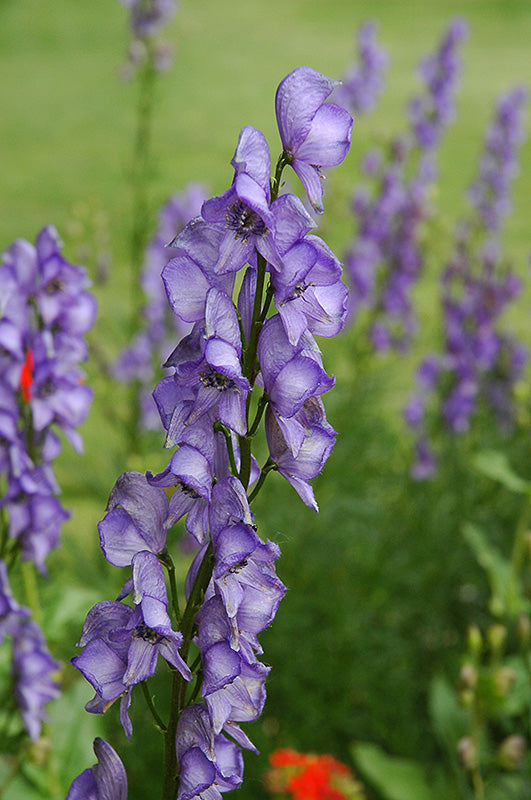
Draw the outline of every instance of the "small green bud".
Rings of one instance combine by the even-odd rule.
[[[482,648],[482,635],[480,630],[477,625],[471,625],[468,630],[468,648],[472,656],[479,656]]]
[[[487,638],[490,649],[493,655],[501,655],[507,636],[507,629],[502,624],[495,624],[490,626],[487,632]]]
[[[459,694],[459,700],[462,707],[467,709],[473,707],[475,699],[475,691],[471,689],[463,689]]]
[[[472,770],[477,767],[477,748],[471,737],[466,736],[460,739],[457,745],[457,753],[460,760],[465,769]]]
[[[527,749],[527,744],[524,738],[519,735],[509,735],[502,743],[499,748],[498,755],[501,766],[505,769],[510,770],[515,770],[519,768]]]

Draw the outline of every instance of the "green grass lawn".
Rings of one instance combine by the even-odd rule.
[[[420,756],[431,765],[442,756],[427,728],[427,691],[432,674],[453,666],[467,620],[480,614],[485,585],[459,534],[464,515],[492,504],[494,533],[502,541],[517,511],[503,492],[492,494],[486,483],[462,481],[460,453],[449,453],[445,473],[430,487],[413,486],[407,475],[411,445],[399,417],[417,357],[438,335],[427,327],[412,356],[373,363],[363,372],[353,360],[353,332],[323,346],[327,370],[336,374],[338,385],[328,399],[329,417],[339,433],[337,447],[315,488],[322,514],[311,513],[275,474],[255,505],[262,536],[278,540],[283,552],[278,571],[290,589],[273,627],[263,637],[266,660],[273,665],[264,719],[249,727],[265,757],[245,759],[250,778],[238,797],[258,797],[266,755],[276,744],[330,752],[345,760],[355,739],[375,741],[399,755]],[[154,165],[151,193],[153,213],[169,195],[196,180],[220,194],[232,180],[231,160],[240,129],[248,123],[264,131],[275,159],[279,145],[274,116],[274,94],[279,81],[294,67],[306,64],[337,78],[354,58],[354,34],[366,17],[379,21],[379,38],[392,56],[386,90],[375,112],[354,122],[351,154],[330,178],[321,231],[340,258],[354,229],[347,205],[358,178],[359,159],[371,143],[405,130],[405,102],[419,87],[414,65],[433,49],[449,19],[458,13],[469,21],[457,120],[442,145],[438,202],[440,230],[451,232],[455,218],[465,207],[464,194],[475,173],[484,131],[498,93],[517,83],[531,84],[531,12],[528,0],[300,0],[184,0],[166,35],[176,50],[174,67],[158,81],[153,141]],[[111,237],[112,265],[108,282],[96,288],[101,313],[93,338],[110,358],[125,344],[130,312],[127,256],[131,206],[128,180],[135,116],[136,86],[118,79],[127,44],[126,12],[116,0],[0,0],[0,83],[1,133],[0,250],[18,236],[32,240],[43,225],[53,222],[64,240],[66,256],[75,257],[74,218],[83,204],[99,217]],[[64,548],[50,557],[50,576],[61,581],[66,601],[55,585],[44,587],[44,598],[55,615],[48,628],[64,661],[71,657],[85,611],[95,602],[115,596],[120,580],[99,555],[96,527],[115,479],[126,468],[157,471],[168,459],[156,435],[146,440],[142,456],[132,460],[119,422],[127,419],[128,392],[100,377],[94,363],[87,364],[88,379],[95,390],[94,408],[83,428],[86,456],[74,456],[66,446],[56,469],[72,518],[64,527]],[[507,224],[504,244],[520,275],[528,280],[531,140],[522,149],[521,172],[514,185],[514,212]],[[141,762],[118,730],[113,708],[106,723],[127,763],[135,797],[158,797],[158,784],[145,776],[158,774],[158,744],[149,745]],[[428,327],[433,316],[438,270],[449,244],[429,256],[429,270],[417,293],[421,320]],[[529,287],[511,317],[511,324],[530,342]],[[92,763],[90,740],[72,762],[79,770]],[[525,465],[529,442],[511,442],[513,457]],[[16,781],[4,797],[11,800],[25,795]],[[465,601],[462,586],[472,583],[479,588]],[[73,686],[77,675],[67,666],[65,681]],[[91,695],[73,687],[81,704]],[[62,792],[68,775],[63,768],[58,779]],[[74,715],[68,722],[75,733],[79,722]],[[134,712],[143,720],[138,699]]]

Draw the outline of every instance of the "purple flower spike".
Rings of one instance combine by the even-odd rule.
[[[94,740],[93,747],[98,763],[91,768],[87,769],[74,780],[70,787],[66,800],[127,800],[127,777],[123,763],[111,745],[99,737]]]
[[[352,123],[352,119],[346,110],[334,104],[325,104],[325,101],[339,83],[308,67],[300,67],[291,72],[280,84],[277,90],[275,104],[278,125],[283,148],[289,162],[300,179],[315,210],[319,213],[323,213],[322,196],[323,192],[321,182],[322,177],[321,168],[339,165],[344,159],[350,146]]]

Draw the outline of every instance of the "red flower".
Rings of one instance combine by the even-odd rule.
[[[32,397],[32,388],[34,380],[34,360],[33,351],[30,347],[26,353],[24,364],[22,366],[20,376],[20,388],[23,398],[26,403],[29,403]]]

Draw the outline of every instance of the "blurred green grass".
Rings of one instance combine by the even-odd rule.
[[[412,486],[407,476],[411,447],[398,414],[408,390],[417,353],[436,340],[436,330],[423,328],[422,340],[409,360],[376,362],[363,370],[353,360],[353,334],[322,344],[328,369],[339,381],[327,401],[330,419],[339,433],[337,446],[315,490],[322,511],[317,518],[275,474],[255,504],[261,535],[279,541],[283,554],[278,570],[290,589],[272,629],[263,635],[266,660],[273,664],[264,719],[249,728],[265,754],[278,744],[330,751],[346,760],[352,739],[374,740],[398,754],[433,760],[440,756],[427,728],[426,693],[432,674],[453,664],[467,619],[481,617],[482,579],[460,538],[460,521],[473,512],[488,517],[491,533],[503,542],[516,512],[506,494],[466,475],[466,453],[450,447],[441,476],[430,486]],[[518,82],[530,83],[531,13],[528,0],[403,0],[379,0],[370,4],[355,0],[183,1],[166,34],[176,48],[175,65],[157,86],[152,209],[189,181],[201,181],[219,194],[233,177],[230,162],[240,128],[250,123],[266,133],[274,158],[279,145],[274,121],[274,93],[279,80],[297,65],[307,64],[338,78],[354,55],[354,35],[364,18],[377,19],[380,39],[392,56],[386,90],[376,112],[355,122],[351,154],[331,176],[321,232],[340,256],[353,230],[347,206],[358,175],[359,158],[370,144],[404,129],[406,100],[419,88],[414,65],[433,48],[450,18],[458,13],[468,20],[471,36],[463,47],[464,67],[456,121],[443,142],[437,201],[440,209],[441,247],[429,257],[427,274],[417,294],[423,324],[433,319],[437,277],[453,220],[465,208],[464,193],[474,174],[484,131],[498,93]],[[108,284],[96,287],[101,313],[94,337],[111,356],[126,343],[129,298],[127,257],[130,202],[128,179],[137,88],[118,79],[127,44],[126,13],[116,0],[2,0],[0,7],[2,189],[0,193],[0,249],[19,236],[32,240],[43,224],[55,223],[72,257],[69,233],[74,208],[87,201],[105,213],[112,238],[113,263]],[[87,364],[88,380],[95,389],[95,404],[83,431],[86,455],[78,458],[65,447],[57,471],[72,518],[64,529],[64,547],[50,558],[51,577],[63,581],[74,610],[115,595],[120,580],[99,555],[96,528],[113,482],[126,467],[158,470],[167,458],[156,435],[146,440],[142,457],[131,462],[118,420],[127,418],[127,391],[102,379],[93,363]],[[522,277],[527,277],[531,142],[522,148],[521,171],[514,188],[514,210],[503,241]],[[70,658],[83,616],[57,625],[56,644],[63,660]],[[138,764],[132,744],[124,753],[131,774],[141,782],[143,765],[157,771],[157,743]],[[258,796],[265,760],[246,758],[249,779],[239,796]],[[529,288],[510,321],[529,340]],[[511,453],[518,464],[526,464],[527,442],[513,442]],[[44,587],[44,606],[58,607],[57,587]],[[143,784],[141,796],[158,796],[158,788]],[[147,724],[138,704],[134,713]],[[110,711],[107,726],[117,727]],[[90,586],[90,596],[75,591]],[[76,677],[67,667],[67,683]]]

